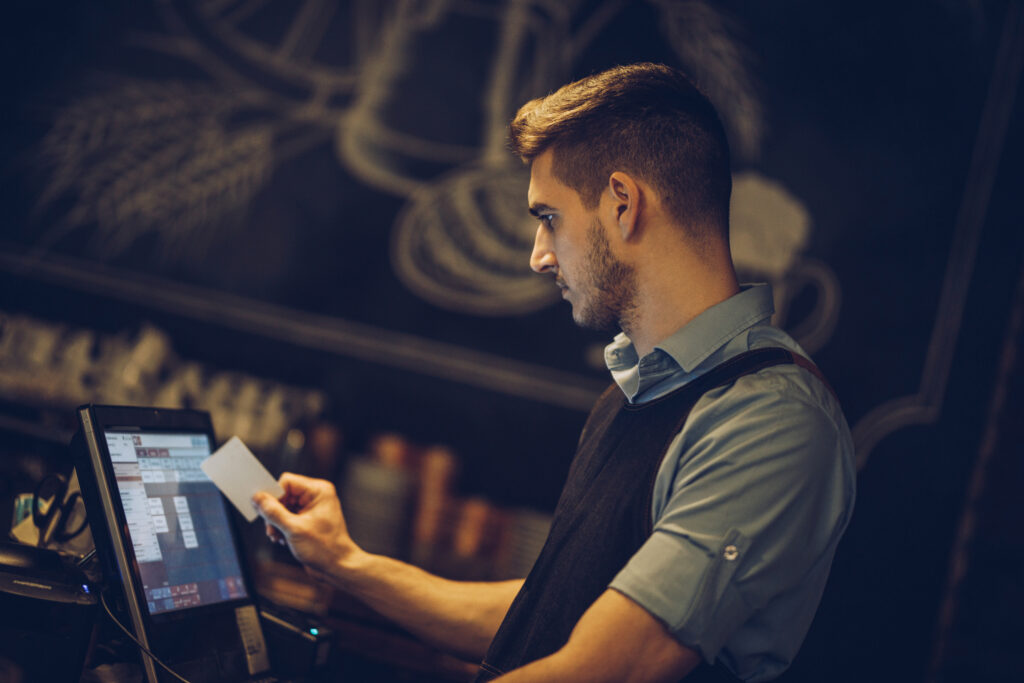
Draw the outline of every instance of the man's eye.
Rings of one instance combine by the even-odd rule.
[[[539,218],[541,222],[546,228],[550,229],[554,228],[553,227],[554,214],[540,214]]]

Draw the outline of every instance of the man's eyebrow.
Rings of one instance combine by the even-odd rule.
[[[554,208],[542,203],[536,203],[531,205],[528,210],[531,215],[538,218],[544,213],[553,212]]]

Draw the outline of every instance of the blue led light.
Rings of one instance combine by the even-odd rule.
[[[308,631],[313,635],[317,635],[319,634],[319,630],[316,628],[312,628]]]
[[[90,590],[87,584],[82,584],[82,589],[84,593],[89,594],[90,592]]]

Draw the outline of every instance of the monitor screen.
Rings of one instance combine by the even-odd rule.
[[[248,597],[232,535],[227,510],[219,491],[200,469],[200,463],[212,453],[209,437],[203,433],[124,431],[104,432],[119,495],[126,518],[129,539],[137,560],[149,614],[155,614]]]

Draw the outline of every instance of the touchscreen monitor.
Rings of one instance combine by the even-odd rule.
[[[82,406],[78,410],[79,429],[71,444],[92,533],[103,568],[104,588],[100,593],[124,619],[145,654],[141,660],[149,683],[172,679],[157,666],[166,666],[192,682],[243,681],[269,670],[268,654],[241,547],[226,500],[200,467],[216,445],[209,415],[201,411],[113,406]]]
[[[200,468],[200,463],[211,454],[211,444],[207,434],[192,432],[153,432],[136,430],[112,431],[104,433],[120,501],[124,510],[128,535],[137,561],[148,612],[153,614],[248,597],[231,534],[230,522],[222,496]]]

